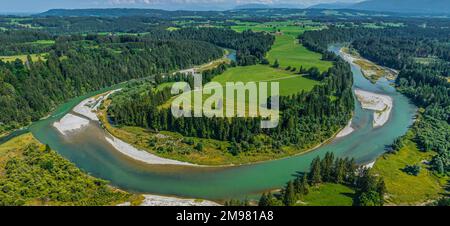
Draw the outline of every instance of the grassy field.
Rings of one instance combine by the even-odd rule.
[[[248,22],[234,21],[237,25],[230,27],[234,30],[238,32],[242,32],[247,30],[251,30],[257,32],[277,32],[279,31],[285,34],[294,35],[296,36],[307,30],[322,29],[324,26],[318,23],[313,22],[309,20],[302,20],[300,21],[288,21],[268,22],[264,23]]]
[[[31,44],[44,45],[51,45],[55,44],[55,41],[53,40],[36,40],[38,41],[30,42]]]
[[[312,187],[307,195],[300,201],[299,205],[314,206],[352,206],[353,202],[353,199],[355,192],[354,190],[344,185],[327,183],[328,184],[323,184],[318,187]]]
[[[287,96],[296,94],[302,91],[309,91],[320,82],[309,79],[301,75],[296,74],[292,72],[273,68],[266,65],[254,65],[252,66],[230,68],[222,74],[215,77],[212,81],[220,83],[223,88],[223,103],[227,103],[228,99],[226,98],[227,88],[228,87],[227,82],[242,82],[245,84],[249,82],[255,82],[258,88],[259,82],[267,82],[268,88],[267,93],[271,94],[270,82],[278,82],[279,86],[280,96]],[[249,109],[249,103],[253,103],[253,106],[258,106],[258,99],[250,99],[247,93],[245,100],[245,109],[246,115],[248,115]],[[202,107],[202,103],[194,102],[192,93],[183,93],[181,97],[187,100],[191,98],[192,102],[192,106],[197,106]],[[172,99],[160,107],[164,108],[169,108],[172,102],[175,98]],[[233,101],[235,104],[235,111],[237,108],[237,104],[242,103],[238,101],[236,94]],[[171,84],[160,84],[157,89],[168,87]],[[203,95],[203,102],[208,99],[212,95]],[[195,92],[202,92],[202,90],[192,91]],[[258,93],[256,97],[260,97]],[[269,114],[267,111],[265,114]]]
[[[303,77],[304,76],[294,74],[294,73],[279,69],[275,69],[264,65],[254,65],[251,66],[231,68],[222,74],[218,76],[213,79],[214,82],[218,82],[224,85],[228,82],[262,82],[267,81],[280,83],[280,95],[285,96],[290,95],[301,92],[303,90],[308,91],[312,89],[315,85],[319,84],[319,82]]]
[[[169,27],[165,29],[169,31],[175,31],[180,29],[176,27]]]
[[[277,58],[281,67],[285,68],[289,66],[299,68],[301,66],[306,69],[313,67],[317,67],[321,71],[326,71],[332,66],[332,62],[320,60],[322,58],[321,54],[313,52],[308,50],[303,46],[299,44],[295,36],[285,34],[283,35],[278,35],[274,44],[271,50],[267,55],[267,57],[272,65]]]
[[[325,71],[332,66],[331,62],[321,60],[321,54],[310,51],[300,44],[299,45],[297,37],[304,32],[310,30],[316,30],[323,29],[325,26],[309,21],[287,21],[283,22],[276,22],[260,23],[262,24],[248,22],[244,23],[239,21],[238,26],[231,26],[236,31],[241,32],[247,30],[257,31],[262,32],[262,31],[276,33],[276,39],[271,51],[266,55],[272,65],[277,58],[281,66],[279,67],[285,68],[288,66],[299,68],[301,66],[307,69],[311,67],[317,67],[320,71]]]
[[[429,167],[423,163],[424,160],[429,161],[434,154],[431,152],[422,152],[418,150],[415,143],[408,139],[405,142],[405,146],[398,152],[394,154],[386,154],[378,159],[373,169],[373,173],[384,178],[386,184],[388,196],[387,197],[387,205],[415,205],[422,204],[437,198],[444,192],[443,187],[445,184],[446,178],[439,178],[426,168]],[[418,176],[409,175],[401,170],[408,165],[416,165],[416,164],[420,165],[422,169]]]
[[[27,55],[16,55],[12,56],[0,56],[0,60],[4,61],[5,62],[13,62],[17,59],[19,59],[23,61],[23,62],[27,61]],[[47,60],[46,59],[46,54],[30,54],[32,61],[38,61],[40,58],[43,61]]]

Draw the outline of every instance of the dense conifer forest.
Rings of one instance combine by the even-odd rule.
[[[0,90],[1,96],[0,103],[2,107],[0,111],[0,132],[17,128],[45,116],[58,104],[69,98],[132,79],[152,76],[205,63],[223,56],[224,52],[219,46],[223,47],[234,48],[238,50],[238,61],[244,64],[255,64],[268,49],[273,41],[271,36],[250,32],[240,34],[231,30],[219,29],[183,29],[172,34],[168,31],[139,36],[129,35],[81,35],[59,36],[53,37],[45,33],[32,31],[24,31],[0,32],[0,38],[8,45],[1,45],[0,52],[7,54],[11,53],[29,55],[24,59],[11,62],[0,62]],[[35,41],[54,37],[54,45],[30,45]],[[44,53],[39,58],[29,57],[34,53]]]

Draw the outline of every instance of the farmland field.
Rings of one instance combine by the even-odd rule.
[[[27,60],[27,55],[16,55],[12,56],[0,56],[0,60],[4,61],[5,62],[12,62],[16,60],[17,59],[19,59],[24,62]],[[46,54],[30,54],[32,60],[34,61],[38,61],[40,59],[44,61],[45,61]]]
[[[255,66],[238,67],[229,69],[221,75],[214,78],[213,81],[218,82],[224,85],[227,82],[256,82],[269,81],[273,82],[277,81],[280,82],[280,95],[285,96],[294,94],[302,91],[303,90],[308,91],[312,89],[318,82],[290,72],[284,70],[271,68],[272,67],[261,65],[253,65]]]
[[[284,68],[289,66],[298,68],[301,66],[307,69],[311,67],[317,67],[321,71],[325,71],[332,66],[331,62],[321,60],[321,54],[317,53],[307,50],[304,46],[300,45],[294,36],[285,34],[276,37],[275,43],[270,51],[267,56],[270,62],[273,63],[278,59],[280,67]]]
[[[351,206],[353,203],[353,197],[355,196],[355,192],[353,189],[343,185],[337,184],[328,183],[320,185],[319,187],[314,187],[310,188],[309,194],[302,198],[299,205],[316,206]]]
[[[233,30],[240,32],[247,30],[262,32],[269,32],[276,33],[276,40],[271,50],[267,55],[267,59],[273,64],[277,58],[281,67],[284,68],[289,66],[298,68],[301,66],[307,69],[311,67],[317,67],[321,71],[325,71],[332,66],[331,62],[323,61],[321,59],[321,54],[310,51],[302,45],[298,43],[297,37],[305,31],[310,30],[316,30],[323,29],[324,25],[317,24],[310,21],[293,22],[288,21],[286,22],[273,22],[260,24],[247,22],[248,23],[241,23],[237,26],[232,26]]]

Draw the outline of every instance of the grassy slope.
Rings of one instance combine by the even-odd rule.
[[[276,37],[276,41],[272,49],[267,56],[269,61],[273,64],[277,58],[281,67],[285,68],[288,66],[299,68],[301,66],[306,69],[313,67],[317,67],[321,71],[325,71],[332,66],[331,62],[321,60],[321,54],[309,51],[303,46],[299,44],[295,36],[291,35],[284,34]]]
[[[35,139],[31,132],[23,135],[16,137],[5,143],[0,145],[0,182],[6,182],[10,186],[13,184],[21,184],[16,181],[10,181],[5,174],[5,167],[8,161],[14,158],[20,163],[26,158],[22,153],[30,147],[37,147],[42,153],[41,158],[48,159],[51,154],[53,163],[52,173],[48,173],[43,169],[35,167],[42,164],[44,160],[40,159],[36,159],[34,165],[29,165],[14,174],[20,178],[14,178],[17,180],[23,180],[29,176],[28,174],[33,168],[36,177],[42,178],[42,181],[37,180],[33,183],[42,182],[43,186],[39,187],[39,191],[33,190],[38,188],[34,185],[30,185],[26,193],[29,197],[32,194],[45,194],[45,191],[50,190],[44,185],[46,181],[57,187],[59,183],[79,183],[76,185],[90,187],[85,191],[89,197],[79,197],[84,200],[75,200],[72,202],[62,202],[49,199],[56,194],[47,194],[41,197],[49,200],[45,201],[38,197],[34,198],[24,197],[20,197],[25,200],[25,205],[79,205],[83,203],[98,203],[107,202],[112,205],[124,202],[128,200],[134,201],[138,196],[130,196],[129,194],[107,186],[94,186],[97,179],[90,176],[82,172],[79,175],[80,170],[66,160],[59,156],[56,152],[50,153],[45,153],[45,146]],[[77,182],[70,182],[63,176],[59,177],[65,170],[76,177]],[[72,189],[73,185],[66,184],[56,189]],[[107,194],[114,195],[109,197]],[[14,194],[19,197],[21,195],[16,194]]]
[[[421,162],[426,159],[428,162],[435,153],[429,152],[422,152],[418,150],[415,143],[408,139],[405,142],[405,146],[398,152],[394,154],[386,154],[378,159],[373,169],[374,173],[384,178],[386,184],[388,196],[387,200],[387,204],[398,205],[415,205],[425,203],[438,197],[444,192],[443,187],[445,184],[445,178],[439,178],[430,171],[426,169],[428,167]],[[418,176],[409,175],[402,171],[407,165],[414,165],[419,164],[422,169]]]
[[[355,191],[347,186],[338,184],[326,183],[328,184],[323,184],[318,187],[314,187],[310,188],[309,194],[304,197],[298,205],[317,206],[352,206],[353,202],[353,198]]]
[[[4,174],[3,170],[6,163],[10,158],[17,157],[21,155],[21,151],[26,147],[33,144],[38,145],[42,145],[34,139],[34,137],[29,133],[13,139],[1,145],[0,146],[0,176]]]

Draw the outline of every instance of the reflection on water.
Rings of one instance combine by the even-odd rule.
[[[114,149],[105,139],[105,134],[102,128],[96,123],[92,123],[81,131],[73,133],[68,137],[61,136],[51,125],[54,121],[60,118],[83,98],[76,99],[64,105],[55,113],[60,116],[47,119],[34,124],[30,129],[41,142],[48,144],[79,167],[93,175],[110,181],[114,185],[124,189],[137,192],[162,194],[213,199],[223,199],[249,196],[254,193],[281,186],[297,172],[307,170],[312,159],[318,156],[322,156],[327,152],[332,152],[339,157],[353,157],[360,163],[365,163],[371,161],[384,152],[385,146],[391,144],[394,139],[404,134],[412,123],[412,118],[415,113],[415,107],[409,103],[407,98],[401,95],[385,80],[372,84],[361,75],[360,69],[352,64],[352,70],[355,82],[354,87],[373,92],[390,95],[394,101],[394,105],[390,119],[382,128],[372,128],[373,113],[368,110],[363,110],[356,100],[353,126],[356,130],[348,136],[335,140],[313,152],[298,156],[258,164],[224,168],[205,167],[167,166],[151,166],[126,157]],[[338,48],[331,49],[336,52]]]

